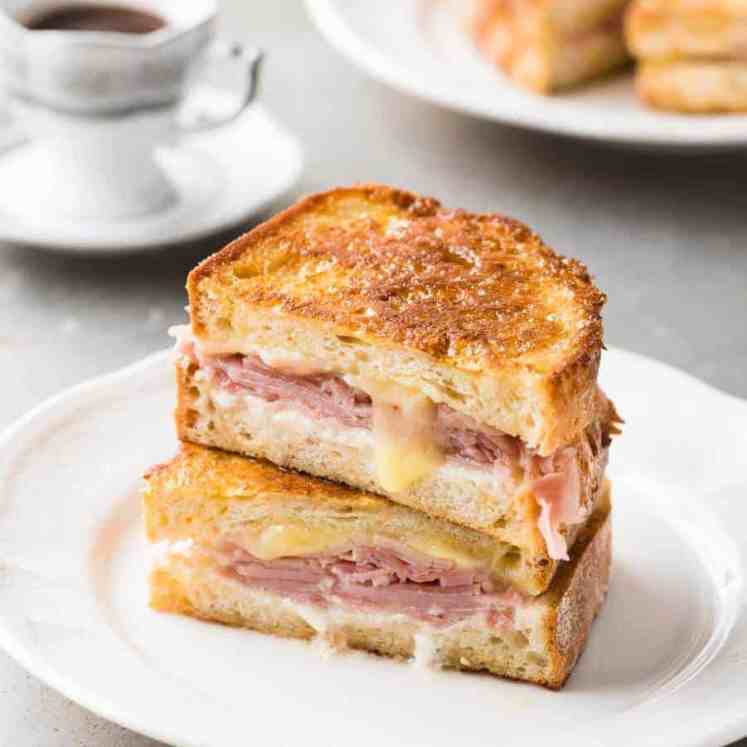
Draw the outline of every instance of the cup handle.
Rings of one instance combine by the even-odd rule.
[[[237,119],[255,99],[258,89],[260,69],[264,54],[260,49],[237,42],[230,42],[223,40],[217,40],[208,48],[203,63],[203,69],[209,69],[230,63],[244,68],[244,79],[240,97],[237,107],[226,114],[214,115],[204,108],[192,107],[186,119],[182,116],[177,118],[176,128],[181,135],[209,131],[223,126]]]

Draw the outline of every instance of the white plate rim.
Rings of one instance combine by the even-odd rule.
[[[174,735],[153,728],[133,715],[125,713],[115,705],[78,686],[73,678],[60,675],[52,667],[45,667],[40,658],[32,655],[9,631],[0,616],[0,648],[28,672],[50,687],[93,713],[142,735],[167,743]],[[0,448],[5,447],[30,424],[55,410],[57,406],[106,388],[149,368],[169,356],[171,352],[161,350],[129,365],[104,375],[91,378],[46,399],[0,432]],[[187,747],[200,747],[195,743]]]
[[[192,740],[183,734],[154,726],[152,721],[145,720],[85,688],[80,688],[73,677],[57,673],[53,667],[46,667],[40,657],[32,655],[6,626],[4,618],[0,615],[0,648],[31,674],[54,689],[90,711],[147,737],[188,747],[205,747],[205,742]],[[125,380],[172,360],[173,351],[168,349],[153,353],[129,365],[104,375],[92,378],[46,399],[0,432],[0,449],[6,449],[27,427],[51,414],[61,405],[72,407],[90,397],[112,389]],[[661,372],[677,377],[689,385],[701,389],[701,395],[719,399],[738,409],[747,422],[747,401],[717,388],[674,366],[632,351],[609,348],[610,352],[627,357],[639,363],[659,368]],[[724,744],[744,736],[747,731],[747,711],[742,717],[710,727],[697,739],[687,744]],[[743,607],[740,614],[746,614]]]
[[[632,130],[609,121],[601,126],[582,121],[572,123],[566,119],[533,112],[530,108],[500,111],[468,101],[455,99],[431,84],[427,76],[405,68],[371,44],[346,23],[341,12],[337,9],[341,0],[304,0],[309,15],[322,36],[341,54],[375,79],[403,93],[457,112],[503,124],[566,137],[647,149],[651,147],[699,152],[706,150],[731,149],[747,144],[747,134],[738,130],[722,132],[716,127],[702,128],[703,124],[724,121],[739,115],[673,115],[692,121],[693,128],[670,131],[663,127],[659,130]]]

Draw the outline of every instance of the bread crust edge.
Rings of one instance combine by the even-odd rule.
[[[540,375],[525,364],[514,364],[518,375],[526,375],[536,380],[535,393],[540,406],[541,432],[537,438],[524,438],[543,453],[550,453],[571,440],[593,419],[596,382],[603,341],[602,309],[607,297],[596,288],[586,267],[574,260],[562,260],[564,271],[583,284],[584,292],[577,302],[585,307],[586,322],[582,331],[578,333],[558,366]],[[205,311],[200,286],[201,282],[236,261],[256,243],[272,235],[297,218],[336,198],[357,195],[376,203],[389,202],[398,208],[433,213],[442,207],[437,199],[381,184],[365,183],[347,187],[339,187],[307,196],[235,240],[197,265],[188,275],[186,286],[190,305],[193,332],[198,339],[206,337]],[[512,218],[504,219],[534,235],[526,225]],[[404,346],[383,339],[382,343],[407,350]],[[322,323],[312,319],[303,319],[304,323],[318,325]],[[536,237],[553,257],[560,258]]]

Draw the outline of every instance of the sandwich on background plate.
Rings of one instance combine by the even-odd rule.
[[[637,76],[637,91],[646,103],[659,109],[695,113],[747,111],[747,3],[743,0],[637,0],[632,4],[626,19],[626,37],[632,53],[639,61]]]
[[[535,92],[547,94],[596,79],[625,64],[629,58],[623,36],[623,16],[627,0],[478,0],[476,13],[471,23],[472,34],[482,54],[499,67],[516,83]]]
[[[466,670],[482,670],[555,688],[562,686],[578,658],[607,589],[611,547],[608,494],[605,490],[548,591],[535,598],[514,590],[507,581],[506,547],[488,536],[403,507],[388,500],[316,478],[282,470],[271,464],[185,443],[176,459],[149,471],[144,497],[147,533],[157,552],[151,579],[151,603],[154,608],[292,638],[319,638],[335,648],[359,649],[401,658],[414,656],[419,663]]]

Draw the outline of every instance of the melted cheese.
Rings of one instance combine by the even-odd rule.
[[[468,548],[460,548],[439,537],[416,535],[407,538],[406,543],[412,549],[430,557],[453,562],[459,568],[469,569],[484,566],[490,562],[490,557],[486,557],[486,553],[478,550],[472,551]],[[496,544],[501,544],[496,539]]]
[[[301,354],[296,352],[280,349],[260,348],[255,348],[253,352],[257,354],[265,365],[285,373],[297,376],[307,376],[330,372],[329,367],[319,361],[312,360]]]
[[[429,627],[421,626],[414,634],[414,650],[412,660],[413,666],[417,669],[428,671],[438,668],[439,664],[438,647],[436,637]]]
[[[299,557],[326,553],[353,545],[364,545],[377,546],[382,540],[382,535],[354,533],[345,528],[314,527],[298,524],[285,523],[269,525],[256,535],[241,538],[240,544],[253,555],[263,561],[270,561],[285,557]],[[447,538],[428,532],[405,537],[384,536],[383,539],[400,543],[414,551],[433,558],[452,561],[457,568],[468,569],[491,566],[493,550],[458,546]],[[497,548],[494,553],[503,553],[502,543],[496,541]]]
[[[277,524],[266,527],[261,533],[252,540],[246,543],[248,551],[253,555],[261,560],[269,561],[283,557],[319,554],[329,551],[333,547],[342,545],[345,540],[344,533],[298,525]]]
[[[442,464],[444,457],[433,438],[436,416],[436,406],[430,398],[416,390],[392,383],[367,379],[356,383],[371,396],[373,405],[374,460],[378,480],[384,490],[393,493],[400,493],[430,474]]]
[[[190,539],[184,540],[162,540],[152,543],[149,547],[150,562],[153,567],[158,567],[166,564],[171,557],[175,555],[179,555],[187,557],[191,554],[194,548],[194,542]]]

